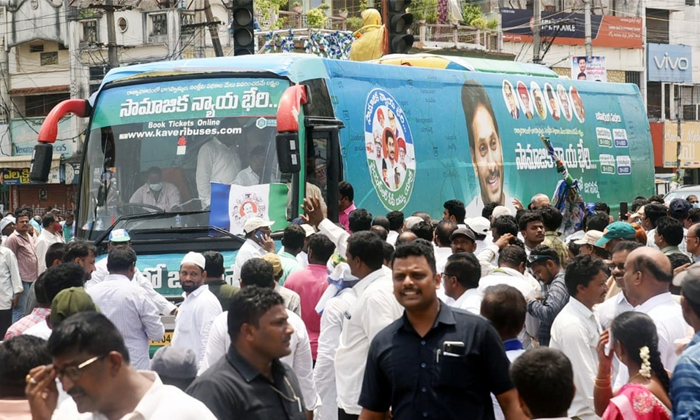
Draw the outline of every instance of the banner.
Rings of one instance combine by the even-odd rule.
[[[643,38],[643,23],[641,18],[629,17],[591,15],[592,46],[641,49]],[[573,45],[583,45],[585,40],[585,14],[565,12],[542,12],[542,24],[540,28],[540,35],[547,38],[554,38],[554,44]],[[502,20],[503,40],[507,42],[515,42],[532,43],[532,34],[533,14],[532,10],[502,8],[501,13]]]
[[[653,193],[653,152],[648,119],[638,87],[630,84],[592,83],[574,80],[499,73],[442,71],[405,66],[390,66],[378,77],[366,77],[367,66],[360,63],[328,61],[330,86],[335,112],[346,128],[340,131],[345,178],[355,189],[355,205],[376,215],[399,209],[405,214],[423,211],[435,216],[442,214],[444,201],[457,199],[465,203],[469,217],[479,216],[484,205],[490,203],[512,206],[513,197],[527,203],[537,193],[552,195],[561,177],[540,138],[546,135],[580,186],[585,201],[619,203],[622,195],[628,199]]]
[[[284,229],[288,224],[286,218],[287,198],[289,190],[287,184],[264,184],[249,186],[231,185],[212,183],[211,193],[210,224],[225,229],[234,234],[244,235],[243,229],[246,221],[253,217],[260,217],[266,220],[275,221],[275,224],[270,228],[274,231]]]
[[[647,55],[648,81],[679,83],[693,83],[693,67],[692,56],[693,51],[691,46],[679,45],[659,44],[649,43]]]
[[[665,168],[676,168],[679,155],[680,158],[681,169],[685,169],[700,168],[700,122],[681,122],[681,137],[678,136],[678,126],[677,122],[668,121],[664,123],[664,140],[663,159]],[[680,153],[678,155],[678,144],[679,140],[681,144]]]
[[[606,68],[604,56],[573,56],[571,60],[571,79],[578,80],[584,80],[602,82],[607,82]]]
[[[36,118],[14,119],[10,120],[10,130],[12,134],[12,156],[33,156],[34,147],[37,143],[38,133],[45,119],[46,118]],[[70,116],[60,120],[58,126],[58,137],[53,146],[53,154],[59,154],[64,158],[69,158],[73,156],[76,151],[77,138],[72,140],[73,135],[71,129],[71,125]]]

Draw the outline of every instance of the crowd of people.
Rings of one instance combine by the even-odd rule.
[[[560,233],[563,216],[544,194],[534,195],[527,206],[514,199],[514,208],[487,203],[479,214],[468,214],[464,203],[456,199],[445,202],[443,214],[389,212],[379,216],[354,206],[354,188],[344,181],[340,187],[340,223],[325,218],[324,205],[317,197],[304,200],[304,215],[284,229],[280,250],[270,237],[273,221],[252,217],[244,224],[245,241],[236,256],[232,285],[225,281],[224,257],[216,251],[186,253],[178,271],[184,300],[178,307],[157,293],[136,267],[137,256],[127,230],[111,231],[107,256],[96,263],[96,249],[89,242],[67,238],[54,212],[42,216],[40,234],[30,223],[34,215],[24,207],[0,220],[4,246],[0,247],[0,396],[0,419],[318,419],[322,420],[447,419],[694,419],[700,411],[700,222],[696,196],[664,203],[662,196],[634,198],[628,214],[613,214],[605,202],[588,206],[582,229],[564,238]],[[172,343],[149,355],[149,341],[164,339],[163,315],[176,315]]]

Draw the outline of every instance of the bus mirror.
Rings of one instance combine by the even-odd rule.
[[[298,132],[284,132],[276,134],[276,144],[279,167],[281,172],[286,173],[299,173],[301,168]]]
[[[50,172],[53,154],[53,145],[49,143],[40,143],[35,145],[32,157],[30,171],[30,180],[34,182],[45,183],[48,181],[49,173]]]

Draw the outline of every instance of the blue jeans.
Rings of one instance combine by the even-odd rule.
[[[18,306],[13,309],[12,318],[12,323],[16,322],[20,319],[25,316],[25,307],[30,288],[32,283],[28,282],[22,281],[24,291],[19,299]]]

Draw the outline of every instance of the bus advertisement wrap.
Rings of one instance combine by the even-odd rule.
[[[362,195],[356,195],[355,206],[369,209],[374,214],[384,214],[389,210],[402,209],[407,215],[419,210],[441,215],[443,201],[454,197],[464,201],[470,216],[480,215],[484,203],[494,202],[511,207],[513,196],[526,203],[536,193],[552,194],[560,177],[541,140],[542,136],[549,137],[573,177],[578,180],[585,201],[619,202],[621,190],[643,195],[653,193],[653,162],[649,127],[638,90],[632,85],[580,82],[551,78],[453,72],[446,71],[439,80],[427,70],[397,66],[392,68],[391,80],[371,79],[353,74],[360,66],[327,62],[331,73],[331,89],[337,100],[335,110],[347,128],[341,131],[341,145],[346,167],[346,178]],[[344,91],[367,93],[347,95]]]

